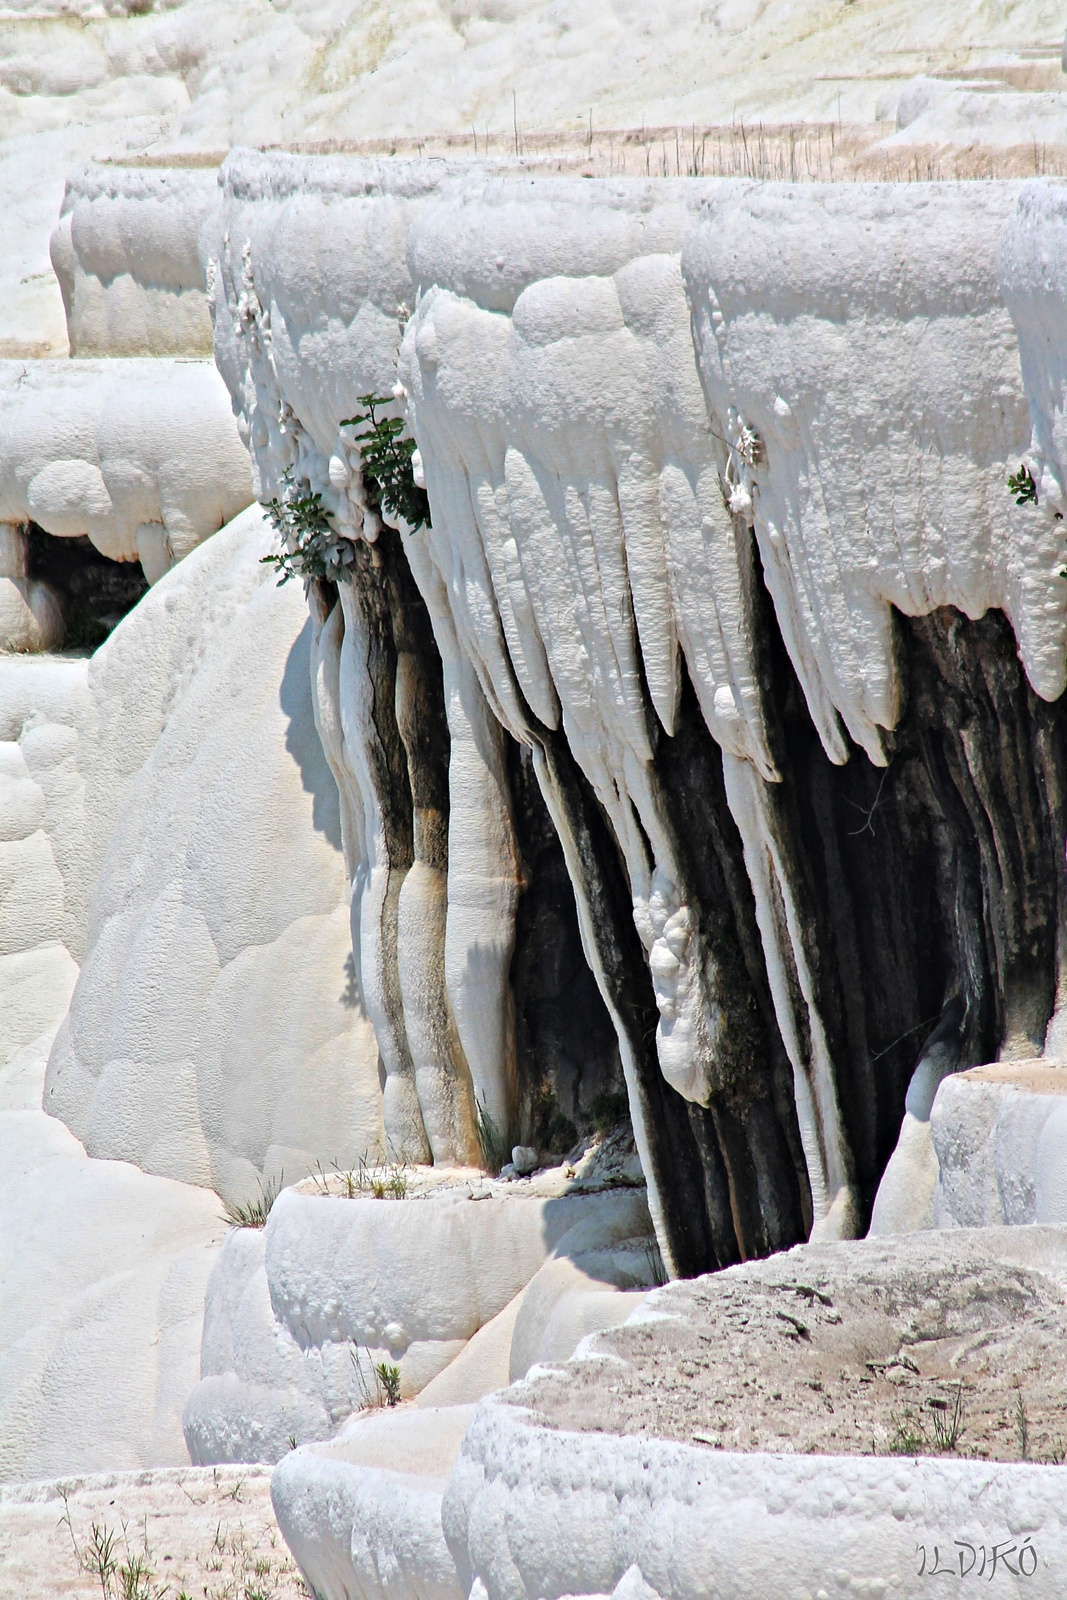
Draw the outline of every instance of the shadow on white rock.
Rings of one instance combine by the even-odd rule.
[[[403,1399],[425,1392],[430,1408],[469,1402],[510,1381],[510,1363],[569,1357],[583,1333],[621,1321],[637,1301],[618,1290],[647,1283],[650,1224],[644,1192],[633,1189],[541,1196],[463,1183],[405,1200],[337,1199],[286,1191],[277,1199],[264,1232],[234,1230],[224,1244],[207,1289],[200,1379],[184,1409],[186,1439],[193,1462],[281,1459],[292,1443],[327,1438],[373,1394],[372,1364],[384,1361],[398,1366]]]
[[[133,1161],[148,1171],[217,1188],[225,1197],[254,1197],[264,1173],[298,1178],[320,1160],[349,1162],[380,1143],[380,1096],[375,1038],[349,979],[348,888],[340,845],[337,792],[314,729],[308,659],[309,624],[300,594],[274,584],[260,561],[271,545],[259,508],[251,510],[170,575],[116,630],[91,665],[93,789],[86,804],[102,859],[94,890],[81,978],[53,1050],[46,1092],[47,1110],[64,1118],[95,1156]],[[147,717],[136,708],[143,679],[152,686]],[[123,715],[133,701],[128,740]]]

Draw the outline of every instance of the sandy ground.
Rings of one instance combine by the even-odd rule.
[[[0,1600],[163,1600],[304,1600],[310,1595],[285,1545],[274,1518],[269,1491],[270,1467],[181,1468],[54,1480],[44,1483],[0,1486]],[[99,1554],[115,1568],[102,1585]]]
[[[638,1320],[597,1336],[593,1349],[616,1360],[577,1360],[522,1385],[513,1396],[554,1427],[662,1437],[727,1449],[829,1454],[927,1454],[1058,1463],[1067,1458],[1067,1232],[1037,1227],[931,1233],[843,1244],[798,1247],[784,1255],[658,1290],[645,1305],[649,1321]]]

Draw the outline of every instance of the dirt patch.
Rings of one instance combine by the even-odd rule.
[[[782,1255],[655,1291],[636,1320],[596,1336],[590,1351],[611,1359],[579,1359],[536,1376],[501,1399],[532,1409],[550,1427],[652,1436],[730,1450],[826,1454],[944,1454],[1004,1461],[1063,1462],[1067,1455],[1067,1231],[1036,1227],[935,1232],[840,1244],[801,1246]]]
[[[134,1596],[140,1600],[234,1600],[305,1600],[312,1593],[304,1584],[275,1522],[269,1491],[270,1468],[225,1466],[216,1468],[176,1469],[77,1477],[45,1483],[0,1486],[0,1600],[101,1600],[105,1596]]]

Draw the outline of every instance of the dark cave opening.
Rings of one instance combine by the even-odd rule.
[[[87,537],[61,538],[49,534],[32,522],[27,526],[30,578],[47,583],[57,595],[64,620],[63,650],[71,652],[91,652],[103,643],[126,614],[137,604],[149,588],[139,562],[116,562],[99,552]]]
[[[814,728],[762,582],[756,595],[765,709],[783,784],[773,787],[778,819],[810,909],[805,936],[834,1060],[839,1099],[855,1167],[861,1223],[865,1229],[879,1181],[897,1142],[908,1084],[920,1050],[951,994],[960,993],[967,1007],[962,1029],[960,1068],[1008,1055],[1040,1054],[1055,998],[1065,920],[1064,842],[1067,831],[1064,699],[1051,705],[1038,699],[1026,680],[1010,623],[999,610],[972,621],[949,607],[918,618],[893,615],[904,708],[897,727],[885,737],[888,765],[879,769],[856,747],[842,767],[829,761]]]
[[[521,1124],[524,1141],[546,1150],[563,1151],[581,1134],[626,1114],[625,1088],[615,1031],[583,950],[573,888],[559,841],[535,775],[529,751],[505,734],[513,817],[522,864],[523,882],[516,917],[515,943],[510,974],[515,1013]]]

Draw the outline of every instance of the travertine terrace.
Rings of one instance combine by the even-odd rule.
[[[922,1595],[933,1576],[1057,1598],[1067,1582],[1060,1343],[1067,1237],[1067,249],[1059,21],[1036,1],[946,19],[882,0],[812,19],[792,0],[669,9],[490,3],[400,8],[189,3],[9,11],[0,21],[0,194],[15,196],[0,315],[0,1475],[0,1593],[22,1594],[45,1508],[63,1504],[74,1562],[103,1589],[174,1582],[216,1583],[342,1600],[753,1600]],[[246,1463],[257,1517],[276,1516],[200,1550],[201,1523]],[[110,1495],[161,1523],[102,1555]]]

